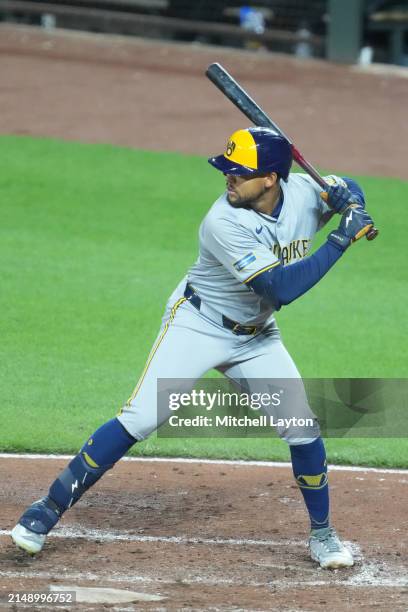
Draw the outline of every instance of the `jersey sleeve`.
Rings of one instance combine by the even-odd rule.
[[[248,283],[262,273],[279,265],[280,261],[269,248],[257,241],[246,228],[226,218],[211,219],[207,217],[203,225],[201,239],[204,247],[236,278],[243,283]]]

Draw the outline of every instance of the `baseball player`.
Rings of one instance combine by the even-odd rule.
[[[167,419],[171,412],[157,412],[157,379],[191,379],[191,385],[212,367],[233,381],[245,381],[248,390],[257,390],[266,381],[291,379],[304,389],[300,374],[283,344],[273,313],[298,298],[315,285],[344,254],[347,249],[373,227],[373,221],[365,209],[364,195],[360,187],[349,178],[325,177],[330,185],[325,195],[309,176],[289,173],[292,163],[292,148],[284,138],[267,129],[253,127],[236,131],[228,141],[225,153],[210,159],[210,163],[225,176],[226,189],[209,210],[199,229],[199,257],[169,298],[160,330],[135,389],[119,415],[101,426],[89,439],[52,484],[46,496],[35,502],[24,512],[11,534],[16,545],[32,554],[41,551],[48,534],[64,513],[128,451],[135,442],[143,440]],[[313,418],[313,427],[301,431],[290,424],[278,427],[278,435],[289,444],[294,476],[302,494],[311,522],[309,542],[311,557],[325,569],[353,566],[353,555],[342,543],[330,523],[329,510],[329,491],[325,450],[317,421]],[[313,236],[336,212],[341,216],[338,228],[330,233],[322,246],[309,256]],[[314,418],[304,394],[300,393],[297,414]]]

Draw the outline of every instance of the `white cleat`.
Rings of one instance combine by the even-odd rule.
[[[33,555],[41,551],[43,547],[45,542],[46,536],[45,534],[39,534],[31,531],[26,528],[19,523],[11,530],[11,537],[16,546]]]
[[[338,537],[336,531],[331,527],[316,530],[312,530],[309,540],[309,545],[311,558],[319,563],[322,568],[327,569],[335,569],[339,568],[350,567],[354,565],[354,559],[349,549],[344,546]]]

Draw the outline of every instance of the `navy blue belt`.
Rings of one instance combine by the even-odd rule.
[[[230,319],[224,315],[221,315],[223,327],[227,328],[237,335],[252,335],[261,329],[255,326],[248,326],[242,325]],[[199,312],[201,308],[201,299],[194,290],[188,282],[184,292],[184,296]]]

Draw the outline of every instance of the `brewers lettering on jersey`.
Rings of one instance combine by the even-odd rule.
[[[237,130],[228,140],[225,152],[208,161],[225,176],[226,189],[212,205],[200,226],[198,258],[170,296],[158,335],[132,394],[117,416],[101,426],[84,444],[80,451],[51,485],[47,493],[27,508],[12,531],[12,538],[17,546],[32,554],[39,552],[45,544],[46,536],[66,511],[136,443],[144,439],[171,416],[172,409],[157,411],[157,387],[159,379],[189,380],[190,387],[212,367],[230,379],[244,385],[248,393],[268,391],[278,382],[291,381],[285,401],[264,409],[270,420],[277,423],[277,434],[289,445],[294,476],[304,500],[311,524],[309,544],[311,558],[325,568],[353,566],[352,554],[339,538],[329,520],[329,490],[325,449],[318,424],[309,406],[300,373],[282,341],[274,314],[313,287],[343,255],[353,242],[367,234],[374,223],[365,208],[364,194],[360,186],[347,177],[326,177],[329,186],[326,194],[308,176],[290,173],[292,162],[292,147],[282,136],[262,127]],[[337,213],[340,217],[338,228],[330,232],[320,248],[310,253],[314,235]],[[306,428],[295,426],[298,421],[309,424]]]

